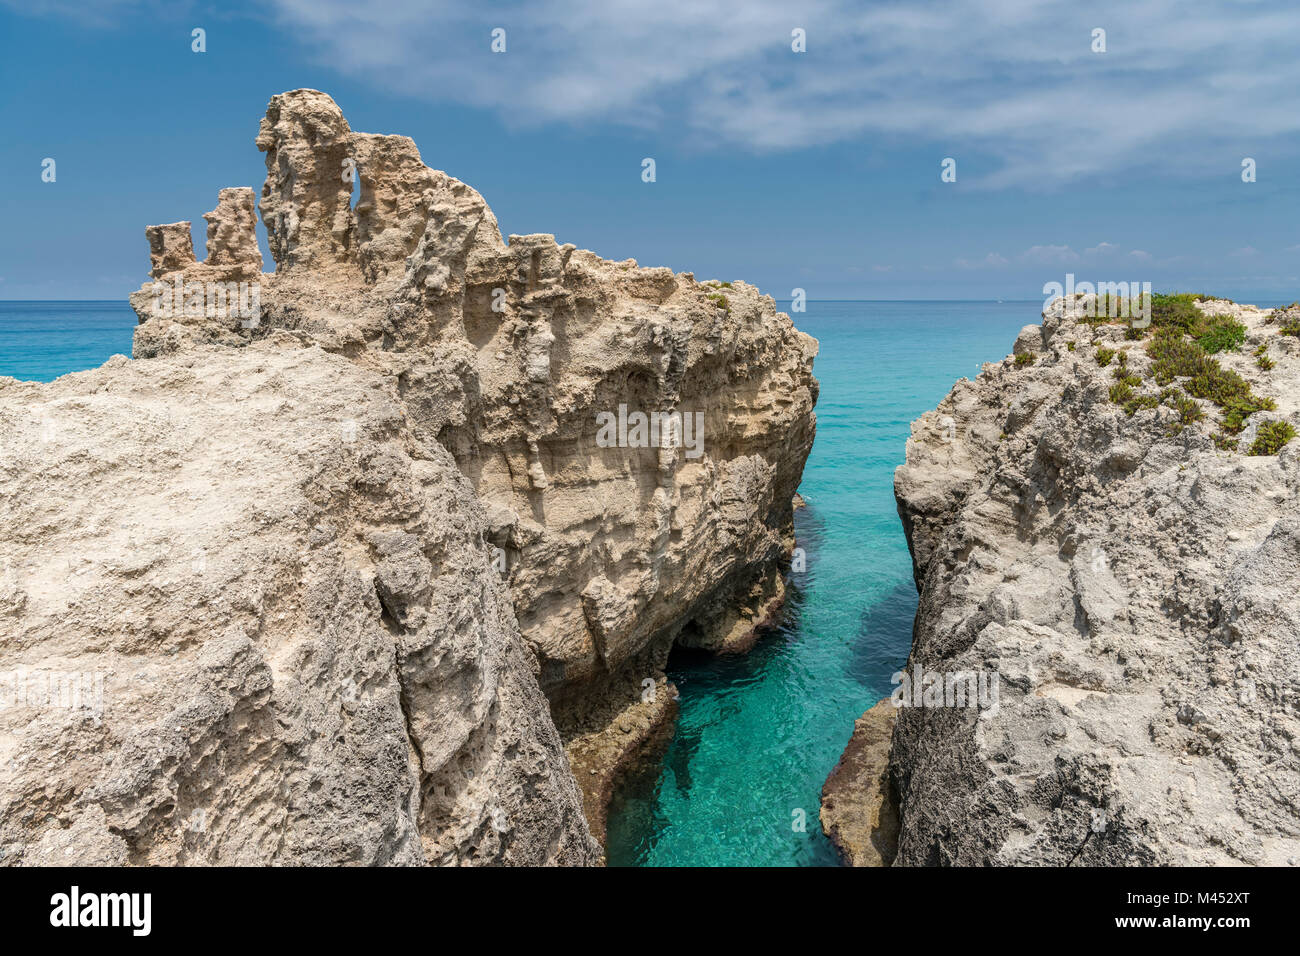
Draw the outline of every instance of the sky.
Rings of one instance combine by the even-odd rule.
[[[1300,299],[1300,5],[1290,2],[966,2],[636,0],[427,3],[288,0],[214,4],[138,0],[0,0],[0,299],[122,299],[148,278],[146,225],[190,219],[201,251],[204,220],[222,186],[261,186],[266,166],[253,141],[270,96],[305,86],[330,93],[356,131],[411,135],[426,162],[474,186],[492,206],[505,234],[547,233],[610,258],[750,283],[781,300],[800,287],[809,299],[1040,299],[1048,282],[1149,281],[1157,291],[1204,291],[1251,302]],[[642,181],[645,158],[655,159],[655,181]],[[495,30],[504,30],[504,52],[493,52]]]

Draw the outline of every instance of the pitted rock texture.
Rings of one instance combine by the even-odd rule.
[[[188,268],[196,264],[191,232],[191,221],[182,221],[174,223],[148,226],[146,230],[146,237],[149,243],[151,259],[151,275],[156,279]]]
[[[0,381],[0,683],[0,862],[27,864],[587,864],[599,860],[566,759],[498,573],[484,544],[485,515],[449,454],[432,440],[414,435],[391,380],[280,333],[238,350],[207,346],[143,363],[117,356],[101,368],[43,384]]]
[[[277,271],[261,278],[259,322],[250,327],[231,316],[156,316],[145,310],[147,288],[137,295],[136,358],[172,354],[209,342],[239,346],[279,332],[344,356],[393,382],[415,436],[448,449],[486,510],[488,545],[498,550],[523,636],[540,662],[540,680],[566,739],[590,738],[609,714],[637,701],[644,679],[658,680],[673,642],[722,650],[743,648],[781,601],[780,564],[793,545],[792,498],[813,440],[817,387],[811,368],[817,345],[755,288],[744,283],[697,282],[692,274],[609,261],[544,234],[503,238],[491,209],[473,188],[424,164],[410,138],[354,133],[334,102],[322,92],[299,90],[273,97],[257,139],[268,166],[260,205]],[[702,415],[699,455],[684,447],[607,447],[598,441],[598,414],[618,414],[622,405],[628,413]],[[351,209],[352,177],[359,177],[359,198]],[[194,266],[162,278],[186,281]]]
[[[1271,456],[1218,449],[1210,435],[1221,426],[1219,409],[1197,399],[1205,419],[1178,429],[1169,404],[1127,412],[1109,398],[1118,360],[1101,367],[1096,349],[1127,350],[1127,368],[1153,393],[1146,342],[1126,340],[1123,325],[1086,323],[1081,313],[1087,302],[1057,300],[1044,313],[1042,325],[1019,335],[1015,351],[1034,358],[988,364],[974,382],[961,379],[939,406],[914,423],[894,489],[913,556],[920,597],[909,670],[995,672],[1001,677],[996,708],[901,707],[890,754],[890,784],[900,800],[899,864],[1296,864],[1300,859],[1300,589],[1300,441]],[[1270,311],[1206,301],[1202,311],[1234,314],[1248,328],[1242,350],[1214,356],[1278,405],[1255,416],[1300,421],[1300,338],[1283,334]],[[1260,368],[1254,350],[1266,342],[1275,367]]]
[[[0,720],[0,843],[6,863],[599,863],[583,807],[599,822],[618,775],[671,734],[673,708],[662,670],[672,644],[739,650],[782,601],[781,563],[792,545],[791,500],[814,436],[814,342],[752,287],[605,260],[544,235],[502,237],[492,210],[472,188],[424,164],[409,138],[354,133],[330,97],[304,89],[273,98],[256,140],[269,170],[260,205],[277,273],[262,274],[250,188],[223,189],[207,220],[207,259],[196,262],[187,221],[147,228],[153,281],[136,293],[135,356],[46,385],[0,380],[0,415],[10,436],[0,459],[0,616],[5,622],[0,675],[13,680]],[[703,422],[692,441],[614,444],[599,440],[599,415],[629,412]],[[564,748],[566,741],[589,779],[580,796]]]
[[[257,280],[261,278],[263,262],[257,243],[257,218],[254,195],[251,187],[220,189],[217,209],[203,215],[207,225],[205,266],[223,270],[230,280]]]
[[[891,738],[898,711],[887,697],[858,718],[849,744],[824,784],[821,796],[820,821],[823,830],[847,866],[874,867],[891,865],[897,852],[898,818],[895,794],[890,791],[888,767]]]

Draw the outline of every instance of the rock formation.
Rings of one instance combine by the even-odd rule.
[[[567,749],[598,837],[609,790],[640,749],[663,741],[676,710],[662,668],[674,642],[721,650],[742,648],[783,599],[780,566],[793,543],[791,501],[814,436],[814,342],[752,286],[606,260],[545,235],[502,237],[493,212],[472,188],[424,164],[410,138],[354,133],[328,95],[304,89],[273,96],[256,141],[268,164],[260,206],[277,272],[261,275],[250,189],[224,189],[208,220],[207,261],[195,262],[187,222],[148,228],[153,280],[136,293],[135,358],[44,386],[6,383],[9,413],[56,406],[87,431],[115,394],[123,416],[156,432],[142,440],[104,428],[101,444],[59,452],[61,467],[41,469],[51,512],[12,518],[5,554],[20,568],[44,535],[62,535],[49,560],[95,554],[95,598],[32,592],[35,573],[20,573],[6,609],[24,639],[5,643],[0,671],[67,653],[73,669],[155,673],[161,689],[107,687],[103,727],[50,726],[87,764],[75,777],[38,761],[50,738],[20,737],[12,754],[0,835],[38,848],[103,846],[103,854],[134,861],[589,862],[598,859],[555,730]],[[26,445],[0,474],[8,502],[37,480]],[[185,582],[165,547],[208,550],[208,576]],[[125,537],[104,528],[125,509],[154,542],[121,558]],[[95,485],[113,495],[75,523],[60,524],[57,504],[90,496]],[[199,846],[173,834],[197,810],[226,829]],[[654,418],[653,439],[633,428],[601,433],[600,415]],[[350,678],[366,706],[347,710],[337,688]],[[183,438],[156,416],[192,418]],[[357,804],[340,799],[354,785],[367,791]],[[84,631],[57,630],[71,616]]]
[[[45,385],[0,379],[0,418],[9,437],[0,450],[5,507],[0,609],[4,625],[0,844],[23,863],[585,863],[595,857],[575,789],[504,588],[483,545],[485,516],[447,452],[413,437],[392,384],[344,359],[273,336],[241,350],[206,347],[152,361],[115,360]]]
[[[897,847],[898,827],[896,800],[889,790],[887,773],[891,737],[898,712],[888,698],[877,703],[855,722],[854,732],[846,749],[824,785],[820,814],[823,830],[848,866],[887,866],[893,862]]]
[[[823,820],[869,863],[874,793],[899,815],[895,864],[1175,865],[1300,863],[1300,591],[1300,441],[1275,447],[1300,417],[1300,310],[1272,312],[1213,299],[1187,305],[1178,320],[1202,337],[1193,340],[1173,321],[1144,331],[1089,318],[1092,296],[1056,301],[1018,337],[1014,355],[986,367],[974,382],[962,379],[936,409],[915,422],[894,486],[921,593],[908,672],[996,674],[1000,688],[994,705],[899,707],[887,769],[857,755],[881,746],[879,722],[860,722],[846,758],[827,785]]]

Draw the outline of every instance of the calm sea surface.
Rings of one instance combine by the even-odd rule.
[[[889,679],[907,656],[916,601],[909,556],[892,492],[893,471],[903,460],[910,423],[944,397],[958,377],[975,377],[982,363],[1004,358],[1022,326],[1039,321],[1041,302],[812,302],[795,325],[821,341],[814,371],[821,384],[816,438],[800,490],[809,506],[795,513],[798,543],[807,553],[807,571],[797,576],[783,623],[742,658],[676,654],[670,661],[669,676],[681,693],[680,725],[661,769],[628,784],[610,809],[607,852],[610,865],[836,865],[838,861],[818,822],[820,791],[862,712],[893,689]]]
[[[975,377],[981,364],[1007,355],[1021,326],[1038,321],[1041,302],[813,302],[795,323],[822,343],[814,370],[821,383],[816,441],[800,489],[809,504],[796,517],[799,544],[807,553],[807,571],[796,576],[784,619],[747,656],[719,658],[681,653],[670,661],[670,676],[681,692],[681,722],[661,768],[632,782],[617,796],[610,815],[608,857],[611,865],[832,865],[838,862],[818,823],[819,790],[850,736],[855,718],[892,689],[889,679],[907,656],[916,601],[909,556],[892,495],[892,472],[902,461],[910,422],[937,403],[960,376]],[[125,302],[0,302],[0,375],[47,381],[68,372],[97,367],[114,353],[130,354],[135,317]]]

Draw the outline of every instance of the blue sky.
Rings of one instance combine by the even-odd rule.
[[[1202,290],[1259,301],[1300,298],[1300,7],[1290,3],[913,2],[729,3],[713,0],[605,0],[584,10],[581,3],[359,3],[340,0],[264,0],[256,5],[98,1],[0,2],[0,173],[0,299],[122,298],[147,278],[146,224],[191,219],[202,248],[202,218],[223,186],[260,186],[266,170],[252,140],[271,94],[307,86],[331,93],[355,130],[410,135],[428,164],[463,179],[486,196],[506,233],[547,232],[608,257],[749,282],[782,299],[801,286],[810,298],[1038,298],[1049,281],[1151,281],[1156,288]],[[957,160],[957,182],[939,180],[945,157]],[[640,180],[644,157],[656,159],[657,182]],[[495,27],[506,29],[506,53],[490,51]],[[40,180],[45,157],[58,163],[55,183]],[[1243,183],[1240,164],[1254,158],[1258,181]],[[206,53],[190,50],[195,27],[206,30]],[[806,31],[806,53],[790,50],[795,27]],[[1092,50],[1097,28],[1105,29],[1106,52]]]

